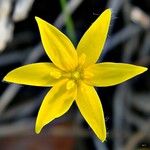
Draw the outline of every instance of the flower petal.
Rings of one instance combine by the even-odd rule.
[[[129,64],[121,63],[116,63],[106,62],[104,63],[100,63],[92,65],[85,69],[84,74],[86,79],[84,80],[87,84],[95,86],[99,86],[102,87],[115,85],[123,82],[129,79],[146,71],[147,69],[148,68]]]
[[[112,10],[109,9],[105,10],[91,26],[85,33],[81,39],[77,47],[77,52],[80,58],[80,55],[85,54],[87,56],[86,59],[86,64],[90,64],[95,63],[98,59],[104,46],[108,31],[110,23],[111,15],[111,11]]]
[[[55,65],[63,70],[70,70],[74,69],[77,65],[77,61],[78,61],[77,57],[77,53],[74,47],[71,42],[65,35],[52,25],[41,19],[37,17],[35,17],[38,24],[41,36],[41,39],[45,50],[47,54],[52,61]]]
[[[56,68],[54,64],[50,63],[33,63],[35,64],[31,64],[23,66],[13,70],[6,75],[3,80],[9,82],[20,84],[28,85],[39,86],[44,86],[48,87],[53,85],[58,81],[61,76],[61,71],[57,68]]]
[[[79,109],[81,113],[87,122],[93,130],[97,136],[101,141],[104,141],[106,138],[106,130],[104,117],[103,110],[101,103],[96,91],[95,91],[94,87],[90,86],[87,85],[82,82],[79,86],[78,89],[77,93],[77,97],[76,102]]]
[[[44,126],[56,118],[60,117],[62,115],[67,112],[70,107],[72,104],[76,96],[76,86],[72,87],[74,88],[68,89],[67,90],[66,85],[68,81],[64,80],[63,80],[52,87],[52,88],[45,97],[43,101],[39,111],[38,114],[36,122],[35,132],[38,134]]]

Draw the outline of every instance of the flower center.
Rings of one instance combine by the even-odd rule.
[[[80,77],[80,72],[78,71],[76,71],[72,73],[72,77],[74,80],[78,80]]]
[[[68,76],[70,80],[68,81],[66,86],[67,90],[73,89],[72,88],[76,85],[74,84],[78,84],[78,80],[79,81],[81,77],[81,73],[80,72],[76,70],[76,71],[70,73],[70,75]]]

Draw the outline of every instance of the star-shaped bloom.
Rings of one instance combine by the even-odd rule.
[[[133,77],[146,71],[147,68],[139,66],[121,63],[115,63],[109,62],[99,63],[95,64],[97,61],[102,51],[107,35],[110,23],[111,17],[111,9],[106,9],[108,10],[104,11],[85,33],[81,39],[76,49],[71,42],[65,35],[52,25],[41,19],[37,17],[36,18],[40,32],[42,42],[45,50],[52,63],[48,62],[36,63],[23,66],[16,69],[12,71],[5,76],[4,81],[12,82],[14,83],[21,84],[38,86],[49,87],[53,86],[47,94],[44,99],[39,110],[36,122],[35,129],[36,133],[39,133],[44,126],[56,118],[61,116],[68,111],[74,101],[75,101],[82,115],[100,140],[103,141],[106,139],[106,131],[104,115],[102,105],[94,86],[103,87],[115,85],[125,81]]]

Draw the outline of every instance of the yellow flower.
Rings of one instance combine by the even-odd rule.
[[[56,118],[61,116],[66,113],[74,101],[75,101],[81,113],[89,125],[93,130],[99,139],[103,142],[106,138],[106,132],[105,121],[102,106],[100,100],[96,91],[93,86],[103,87],[115,85],[125,81],[133,77],[146,71],[148,68],[128,64],[107,62],[95,64],[99,57],[102,51],[107,35],[111,17],[111,9],[106,9],[108,10],[104,11],[85,33],[81,39],[75,51],[74,47],[70,40],[61,32],[53,26],[40,18],[36,17],[36,20],[38,24],[41,36],[42,43],[47,54],[53,63],[36,63],[24,66],[16,69],[7,74],[4,79],[6,81],[20,84],[49,87],[53,86],[47,94],[44,99],[40,108],[37,118],[35,128],[36,133],[39,133],[44,126]]]

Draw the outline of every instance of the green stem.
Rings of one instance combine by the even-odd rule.
[[[66,32],[70,39],[75,43],[76,43],[76,36],[75,32],[74,25],[71,15],[69,12],[65,11],[65,7],[67,3],[67,0],[60,0],[60,2],[61,8],[64,14],[64,16],[66,19]]]

